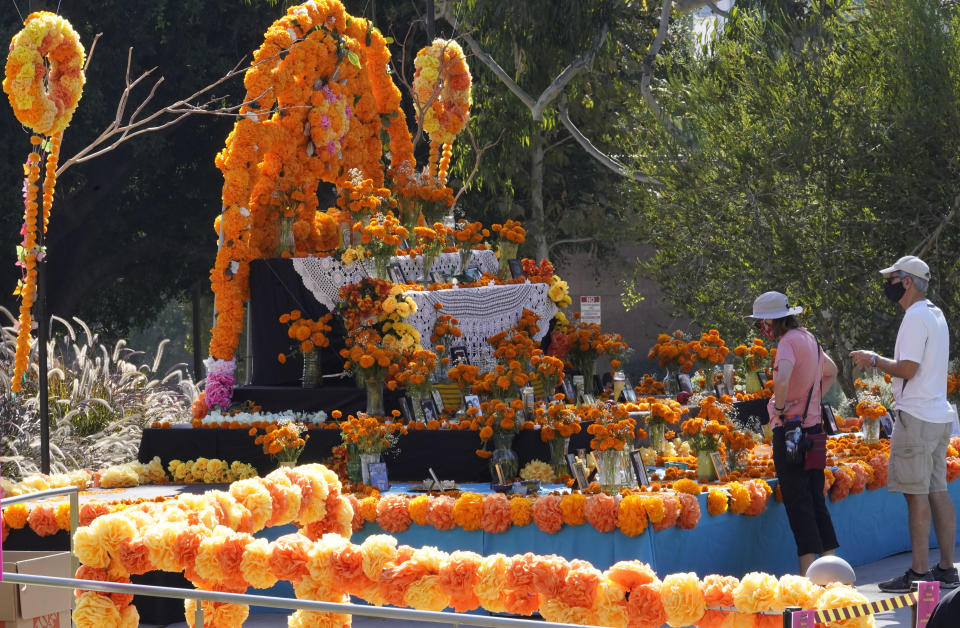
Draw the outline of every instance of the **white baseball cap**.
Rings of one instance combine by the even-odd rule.
[[[892,266],[879,271],[883,275],[886,277],[897,271],[901,271],[925,280],[930,280],[930,275],[929,266],[919,258],[915,256],[910,255],[901,257]]]
[[[787,316],[800,314],[803,310],[801,306],[790,307],[787,296],[782,293],[774,291],[769,291],[757,297],[753,303],[753,313],[744,317],[746,319],[776,319],[783,318]]]

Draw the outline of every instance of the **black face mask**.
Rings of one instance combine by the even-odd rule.
[[[898,284],[891,283],[892,280],[888,280],[883,289],[884,296],[890,301],[897,304],[904,295],[906,290],[901,280]]]

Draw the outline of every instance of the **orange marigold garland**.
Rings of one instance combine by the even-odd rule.
[[[436,152],[448,150],[445,144],[450,144],[466,125],[469,119],[471,78],[462,49],[455,40],[435,39],[430,46],[423,48],[417,53],[413,86],[414,99],[423,119],[423,127],[430,137]],[[445,177],[445,168],[441,160],[441,168],[444,176],[437,176],[442,181]]]
[[[34,148],[25,163],[23,240],[18,248],[17,266],[22,267],[22,276],[14,293],[21,297],[12,391],[17,392],[21,390],[29,359],[32,320],[31,311],[36,297],[37,263],[42,260],[44,235],[48,224],[56,180],[56,173],[63,130],[69,123],[81,96],[84,83],[84,50],[75,31],[67,20],[52,13],[40,11],[29,15],[22,30],[13,37],[5,69],[4,88],[18,121],[38,133],[29,140]],[[41,160],[45,159],[41,215],[37,199]]]
[[[42,11],[31,13],[25,21],[24,28],[12,38],[6,64],[3,90],[8,96],[15,115],[20,122],[39,134],[49,136],[63,131],[68,125],[80,99],[85,81],[84,68],[84,50],[77,33],[66,19],[49,12]]]
[[[302,194],[297,190],[314,190],[320,181],[342,184],[353,168],[379,188],[383,181],[381,128],[388,129],[393,165],[414,163],[411,139],[400,103],[400,93],[387,73],[390,55],[384,38],[367,20],[349,16],[338,0],[318,0],[290,8],[287,14],[271,25],[243,81],[247,91],[240,117],[215,163],[224,175],[218,255],[210,276],[217,312],[210,353],[223,373],[234,354],[243,319],[244,301],[249,297],[248,262],[253,259],[270,256],[277,242],[273,222],[283,210],[275,192],[282,191],[292,199],[296,254],[303,255],[330,248],[330,220],[316,222],[316,194]]]

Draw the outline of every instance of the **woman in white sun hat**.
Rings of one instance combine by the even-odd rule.
[[[752,314],[748,316],[768,339],[777,342],[777,352],[773,367],[774,394],[768,405],[773,438],[773,459],[789,522],[796,542],[801,576],[818,555],[832,555],[838,544],[830,515],[826,507],[823,491],[824,484],[823,443],[820,399],[823,391],[829,389],[838,374],[834,361],[821,348],[816,338],[797,322],[796,316],[803,311],[803,307],[791,307],[785,294],[771,290],[759,296],[753,303]]]

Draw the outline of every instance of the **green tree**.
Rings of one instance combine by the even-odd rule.
[[[138,137],[91,161],[71,167],[58,182],[48,236],[49,312],[69,317],[75,315],[91,321],[115,338],[150,321],[169,299],[182,294],[197,282],[204,282],[215,253],[214,217],[219,213],[222,178],[212,162],[233,122],[227,117],[193,116],[164,131]],[[189,94],[221,77],[260,44],[263,32],[275,18],[278,9],[261,4],[246,7],[224,0],[200,3],[171,0],[146,4],[106,0],[96,0],[60,7],[88,50],[96,33],[104,33],[94,50],[83,97],[64,139],[61,162],[94,139],[115,118],[118,99],[123,89],[128,47],[133,46],[131,80],[147,69],[157,67],[151,78],[164,77],[150,105],[165,105]],[[2,248],[10,260],[0,273],[0,285],[8,286],[3,304],[14,310],[12,291],[19,273],[12,265],[23,211],[21,165],[29,149],[28,136],[7,107],[0,117],[0,140],[8,149],[9,158],[0,165]],[[236,104],[244,93],[240,77],[221,86],[214,95],[224,103]],[[7,41],[23,26],[16,12],[5,11],[0,19],[0,37]],[[146,96],[154,82],[147,81],[133,92],[134,99]],[[34,3],[33,9],[57,10],[56,3]]]
[[[626,176],[648,181],[647,177],[624,166],[615,156],[635,125],[630,104],[641,98],[634,80],[650,41],[655,17],[642,2],[584,2],[540,0],[520,3],[506,3],[475,0],[461,4],[445,3],[441,13],[448,24],[441,34],[462,38],[469,52],[474,85],[471,129],[482,145],[500,137],[500,143],[485,157],[470,193],[461,197],[460,210],[489,222],[510,218],[521,218],[528,230],[527,254],[555,259],[572,249],[588,250],[597,258],[613,252],[619,242],[627,215],[617,181]],[[473,162],[463,157],[467,146],[461,142],[460,178]]]
[[[666,183],[658,195],[637,194],[645,218],[636,237],[654,245],[657,251],[639,272],[658,280],[671,302],[701,326],[718,326],[727,336],[742,337],[750,332],[741,318],[753,297],[766,290],[779,289],[812,311],[803,318],[840,365],[849,389],[851,367],[846,353],[861,346],[890,352],[901,311],[882,301],[878,270],[905,253],[920,252],[933,268],[932,298],[942,304],[955,330],[959,328],[957,231],[947,227],[958,205],[957,154],[960,138],[957,62],[960,51],[957,7],[917,0],[863,4],[834,0],[807,4],[804,9],[772,20],[762,9],[735,10],[707,54],[679,63],[666,60],[668,78],[659,85],[664,107],[694,140],[694,149],[658,124],[639,135],[635,153],[645,156],[640,165]]]

